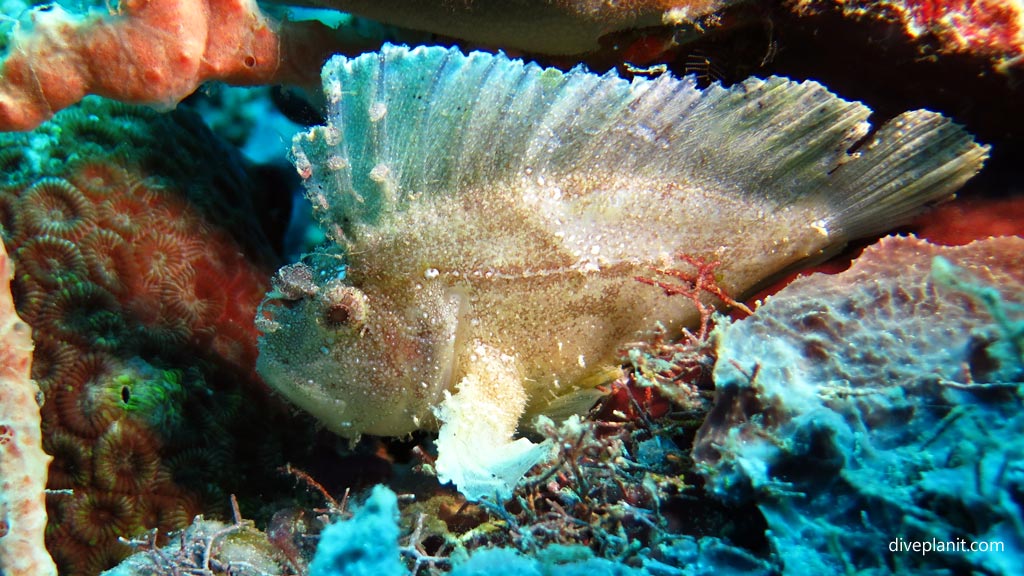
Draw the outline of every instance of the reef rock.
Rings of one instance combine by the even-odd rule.
[[[602,77],[577,68],[567,73],[481,52],[387,46],[381,53],[332,60],[323,72],[330,123],[296,136],[292,153],[315,213],[333,243],[280,272],[257,318],[261,336],[258,370],[277,389],[340,435],[403,435],[441,422],[437,471],[471,498],[508,493],[518,476],[544,455],[523,439],[509,444],[522,415],[585,408],[595,386],[616,377],[620,346],[662,321],[671,331],[698,318],[696,307],[664,297],[661,289],[635,280],[670,265],[677,253],[719,264],[716,279],[725,292],[736,295],[781,269],[908,218],[923,204],[947,197],[978,170],[987,152],[959,127],[930,111],[907,112],[883,126],[851,155],[848,151],[868,135],[867,107],[839,99],[818,84],[774,77],[700,91],[692,78],[625,81],[611,73]]]
[[[969,573],[1015,573],[1021,564],[1024,546],[1021,506],[1024,493],[1024,414],[1021,410],[1024,371],[1024,238],[1005,237],[978,241],[962,247],[940,247],[912,238],[887,238],[866,250],[849,271],[833,276],[819,274],[797,280],[760,307],[752,317],[717,329],[716,404],[696,438],[694,457],[706,471],[709,489],[728,501],[756,501],[768,521],[769,539],[788,573]]]

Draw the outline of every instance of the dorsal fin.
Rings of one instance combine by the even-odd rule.
[[[966,131],[938,114],[926,111],[907,112],[885,125],[853,155],[848,151],[869,132],[868,107],[836,97],[814,81],[796,82],[777,77],[747,80],[727,89],[716,84],[699,91],[692,77],[623,80],[611,72],[600,77],[578,66],[567,73],[488,53],[433,47],[409,48],[387,45],[378,53],[333,58],[322,71],[330,123],[296,136],[292,154],[300,172],[312,178],[307,184],[316,214],[340,242],[347,222],[373,223],[381,213],[401,209],[421,194],[447,194],[521,179],[614,173],[643,187],[683,183],[779,207],[815,203],[822,207],[820,224],[838,239],[882,232],[911,217],[922,205],[948,197],[981,167],[988,148],[977,145]]]

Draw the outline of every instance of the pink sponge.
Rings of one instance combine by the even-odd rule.
[[[56,576],[56,568],[45,547],[43,538],[46,521],[44,493],[50,456],[42,451],[38,397],[39,389],[29,376],[32,350],[31,329],[15,312],[10,290],[10,280],[13,271],[5,250],[0,243],[0,573],[12,576]]]
[[[222,80],[237,84],[269,83],[295,73],[295,67],[283,66],[282,52],[305,51],[327,36],[323,27],[306,23],[278,25],[261,13],[254,0],[165,0],[150,2],[134,0],[120,3],[120,12],[110,17],[94,13],[82,16],[69,14],[55,4],[31,12],[31,25],[15,32],[7,59],[0,64],[0,130],[28,130],[90,93],[127,102],[173,106],[206,80]],[[288,59],[309,62],[317,70],[321,61],[315,57]],[[281,31],[288,30],[291,38],[282,45]]]

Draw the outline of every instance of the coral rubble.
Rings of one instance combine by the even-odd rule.
[[[1017,237],[991,238],[960,247],[940,247],[912,238],[889,237],[866,250],[849,271],[833,276],[819,274],[799,279],[764,303],[752,317],[718,329],[717,401],[695,441],[694,456],[705,468],[710,488],[723,500],[756,502],[767,520],[772,548],[789,573],[829,573],[839,571],[1013,573],[1024,555],[1024,526],[1020,523],[1024,452],[1018,439],[1024,431],[1021,389],[1024,378],[1024,240]],[[931,554],[905,551],[913,542],[942,545]],[[1003,547],[986,555],[968,546],[990,545]]]
[[[132,541],[143,550],[130,556],[114,568],[103,572],[101,576],[163,576],[169,574],[227,574],[233,576],[284,576],[294,574],[281,555],[264,534],[252,526],[252,522],[238,519],[231,524],[198,516],[189,527],[180,533],[179,537],[162,548],[157,545],[152,535]]]
[[[709,576],[713,574],[744,574],[750,576],[767,576],[773,573],[770,565],[713,538],[696,539],[681,536],[663,541],[657,546],[659,559],[645,556],[652,550],[643,548],[644,558],[639,562],[626,562],[621,558],[614,559],[597,556],[589,547],[580,544],[564,545],[556,544],[524,553],[512,547],[497,546],[477,549],[455,558],[449,574],[456,576],[474,576],[499,573],[514,576],[568,576],[590,573],[612,576]],[[380,574],[384,576],[413,576],[420,573],[415,567],[410,571],[397,562],[400,551],[407,549],[399,545],[399,511],[395,494],[385,486],[377,486],[353,516],[328,527],[310,570],[310,576],[356,576],[366,574]]]
[[[661,288],[635,281],[682,253],[695,262],[719,262],[714,274],[725,293],[737,295],[776,271],[907,219],[924,204],[946,198],[978,170],[988,152],[958,126],[928,111],[907,112],[881,127],[851,155],[847,150],[868,135],[867,107],[837,98],[817,83],[751,79],[735,87],[698,90],[692,78],[624,81],[613,73],[600,77],[581,68],[564,72],[481,52],[386,46],[380,53],[332,60],[323,73],[330,122],[295,137],[292,155],[317,216],[333,243],[283,271],[261,308],[260,373],[279,391],[340,435],[401,435],[442,422],[437,470],[472,498],[508,493],[515,480],[541,456],[541,449],[512,438],[522,415],[584,406],[589,390],[614,378],[623,341],[661,321],[672,331],[699,318],[699,308],[666,299]]]

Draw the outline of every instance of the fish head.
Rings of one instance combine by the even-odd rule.
[[[314,415],[331,431],[352,438],[364,433],[399,437],[419,429],[437,427],[431,408],[440,402],[444,392],[451,387],[457,347],[457,330],[463,298],[441,286],[397,287],[392,284],[356,283],[342,273],[326,273],[301,263],[281,268],[261,306],[256,321],[261,332],[258,371],[268,383],[292,402]],[[402,291],[418,290],[414,297]]]

